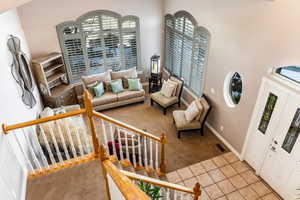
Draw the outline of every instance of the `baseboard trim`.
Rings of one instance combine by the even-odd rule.
[[[231,151],[241,160],[242,160],[241,158],[241,154],[239,153],[238,152],[223,136],[220,136],[222,135],[218,133],[217,130],[215,130],[207,121],[205,124],[212,132],[216,137],[222,141],[227,148]]]

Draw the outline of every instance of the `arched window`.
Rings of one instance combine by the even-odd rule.
[[[117,13],[111,11],[99,10],[90,12],[81,16],[75,21],[69,21],[57,25],[57,31],[69,78],[71,83],[79,80],[84,75],[99,73],[111,69],[117,71],[134,67],[139,67],[140,63],[140,47],[139,34],[140,30],[138,17],[134,16],[125,16],[123,17]]]
[[[165,16],[165,67],[170,73],[175,75],[183,79],[186,87],[190,89],[194,93],[198,96],[202,96],[204,87],[204,82],[205,68],[207,59],[210,35],[207,29],[203,27],[198,26],[196,21],[192,15],[185,11],[178,11],[174,16],[169,14]]]

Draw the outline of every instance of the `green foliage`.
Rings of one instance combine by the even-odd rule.
[[[137,184],[141,190],[147,194],[152,200],[158,200],[163,197],[159,194],[161,189],[160,187],[153,186],[153,188],[151,184],[142,182],[143,181],[139,181]]]

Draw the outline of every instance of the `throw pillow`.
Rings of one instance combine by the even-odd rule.
[[[122,81],[121,79],[117,79],[117,80],[111,82],[110,85],[112,89],[112,92],[115,94],[119,93],[124,91],[123,84],[122,86]]]
[[[179,84],[177,82],[170,79],[169,78],[167,82],[171,83],[171,84],[175,85],[175,88],[173,92],[172,96],[176,96],[177,91],[178,87]]]
[[[175,85],[170,83],[166,81],[164,81],[162,87],[161,91],[160,92],[162,95],[169,98],[173,96],[172,95],[175,89]]]
[[[196,118],[199,113],[199,110],[197,105],[195,101],[193,101],[188,107],[185,111],[184,114],[187,121],[187,122],[191,122],[192,121]]]
[[[130,92],[131,91],[137,91],[142,89],[141,85],[142,86],[140,82],[140,79],[128,79],[128,84]]]
[[[198,106],[199,112],[199,113],[196,118],[195,120],[199,121],[202,115],[203,111],[203,106],[200,101],[201,100],[197,100],[195,101],[197,106]]]
[[[94,89],[92,89],[98,85],[98,81],[94,81],[96,82],[91,83],[86,86],[88,91],[89,91],[92,96],[95,96]]]
[[[104,87],[103,82],[100,82],[100,83],[96,85],[93,89],[94,89],[95,96],[97,97],[101,97],[104,93]]]

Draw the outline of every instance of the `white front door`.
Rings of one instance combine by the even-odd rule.
[[[272,140],[275,135],[276,130],[285,105],[287,100],[287,94],[282,88],[279,84],[275,84],[274,82],[264,78],[259,94],[258,98],[253,114],[248,134],[249,138],[244,159],[256,170],[257,174],[259,174],[265,158],[268,151],[268,147]]]
[[[263,164],[262,168],[260,172],[260,176],[285,199],[289,200],[296,199],[291,196],[295,194],[289,187],[293,187],[292,185],[288,186],[293,176],[297,175],[297,164],[300,160],[300,99],[297,95],[289,94],[287,103],[282,113],[276,129],[274,130],[275,134],[268,146],[268,151]],[[299,178],[297,182],[300,182]]]

